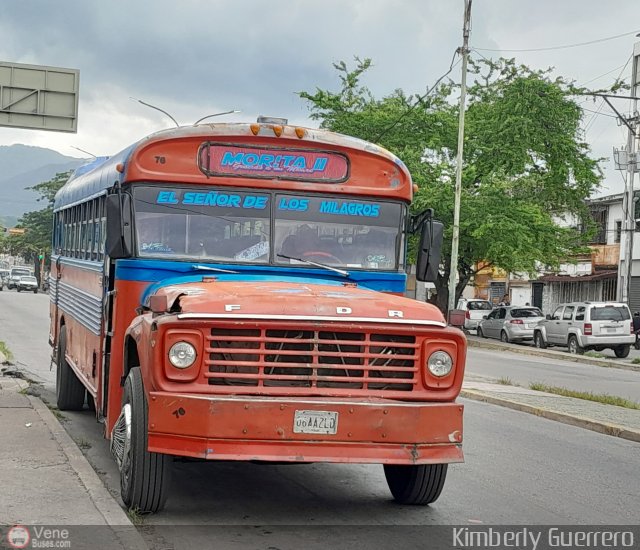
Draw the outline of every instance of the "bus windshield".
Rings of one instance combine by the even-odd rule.
[[[136,235],[138,256],[184,260],[236,262],[241,263],[303,265],[310,261],[325,265],[378,270],[397,270],[399,266],[405,208],[399,203],[330,196],[323,197],[208,188],[149,187],[135,187],[134,194]]]

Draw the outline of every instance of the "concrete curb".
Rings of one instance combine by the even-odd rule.
[[[100,514],[104,517],[105,521],[108,525],[121,526],[133,526],[127,515],[112,497],[75,443],[45,404],[39,399],[31,395],[27,395],[30,402],[36,412],[46,425],[66,456],[70,465],[76,473],[84,486]]]
[[[7,377],[0,375],[0,389],[16,392],[24,391],[29,386],[28,382],[19,378]]]
[[[556,351],[522,346],[515,344],[507,344],[477,339],[477,337],[471,338],[467,335],[467,342],[469,347],[506,351],[528,355],[552,358],[565,361],[589,364],[597,366],[640,372],[640,365],[635,365],[630,363],[611,361],[588,357]]]
[[[501,406],[567,424],[604,434],[617,437],[636,442],[640,442],[640,431],[635,430],[613,424],[597,421],[587,418],[576,416],[526,404],[500,397],[493,396],[477,390],[462,390],[459,396],[477,401]]]

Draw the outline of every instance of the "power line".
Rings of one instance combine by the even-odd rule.
[[[630,55],[626,63],[625,64],[615,68],[594,78],[593,78],[586,82],[582,84],[582,86],[586,86],[585,85],[595,81],[619,69],[620,69],[624,70],[630,61],[632,57],[632,55]]]
[[[373,141],[378,142],[384,135],[397,126],[401,120],[413,111],[436,87],[447,75],[451,73],[452,69],[456,66],[458,62],[454,62],[459,50],[456,49],[453,54],[449,68],[441,77],[436,80],[432,87],[428,89],[424,95],[418,97],[413,104],[388,127],[383,130]]]
[[[585,126],[584,131],[585,137],[589,130],[593,125],[593,124],[596,119],[596,117],[594,114],[590,119]],[[619,80],[629,64],[633,56],[632,54],[627,60],[620,71],[616,80]],[[600,110],[601,111],[605,104],[604,99],[600,99],[600,103],[598,108],[598,112],[595,114],[600,114]]]
[[[638,33],[640,30],[635,30],[630,32],[595,40],[572,44],[557,46],[539,48],[519,49],[511,49],[501,48],[497,49],[483,48],[474,48],[474,50],[500,52],[526,52],[547,51],[565,49],[584,46],[592,44],[599,43],[623,37]]]
[[[582,107],[581,106],[581,110],[590,112],[599,115],[617,119],[618,118],[617,116],[608,114],[593,110]]]

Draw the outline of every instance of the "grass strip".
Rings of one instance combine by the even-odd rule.
[[[4,341],[0,341],[0,353],[2,353],[5,357],[7,361],[12,361],[13,359],[13,355],[12,353],[8,348]]]
[[[534,390],[558,395],[586,400],[631,409],[640,410],[640,403],[635,402],[624,398],[607,394],[597,394],[590,392],[584,392],[572,390],[563,387],[551,386],[541,383],[530,383],[530,389]]]

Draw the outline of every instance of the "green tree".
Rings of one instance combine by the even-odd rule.
[[[496,266],[511,272],[535,272],[541,264],[553,268],[573,254],[584,250],[585,232],[574,220],[587,219],[585,201],[600,184],[601,176],[597,160],[592,158],[580,130],[582,111],[574,99],[577,90],[563,78],[551,79],[548,71],[537,71],[503,58],[496,62],[485,60],[471,63],[472,83],[468,91],[462,188],[457,299],[480,266]],[[359,80],[371,66],[371,61],[356,58],[356,67],[351,71],[344,62],[335,64],[342,83],[340,91],[319,90],[298,94],[310,103],[311,117],[319,121],[321,127],[378,143],[393,152],[405,162],[419,188],[412,204],[415,212],[432,207],[446,226],[442,267],[436,286],[435,302],[444,312],[448,300],[458,119],[457,88],[450,83],[439,84],[428,96],[412,97],[399,90],[377,100]],[[569,227],[558,226],[558,218],[567,218]]]
[[[36,191],[40,196],[37,201],[45,201],[47,206],[43,209],[26,213],[19,219],[16,228],[25,230],[23,235],[11,235],[0,243],[4,250],[23,257],[25,261],[34,265],[36,277],[40,278],[40,259],[41,255],[47,266],[50,261],[53,218],[53,207],[55,195],[68,179],[71,172],[57,173],[52,179],[28,188]]]

